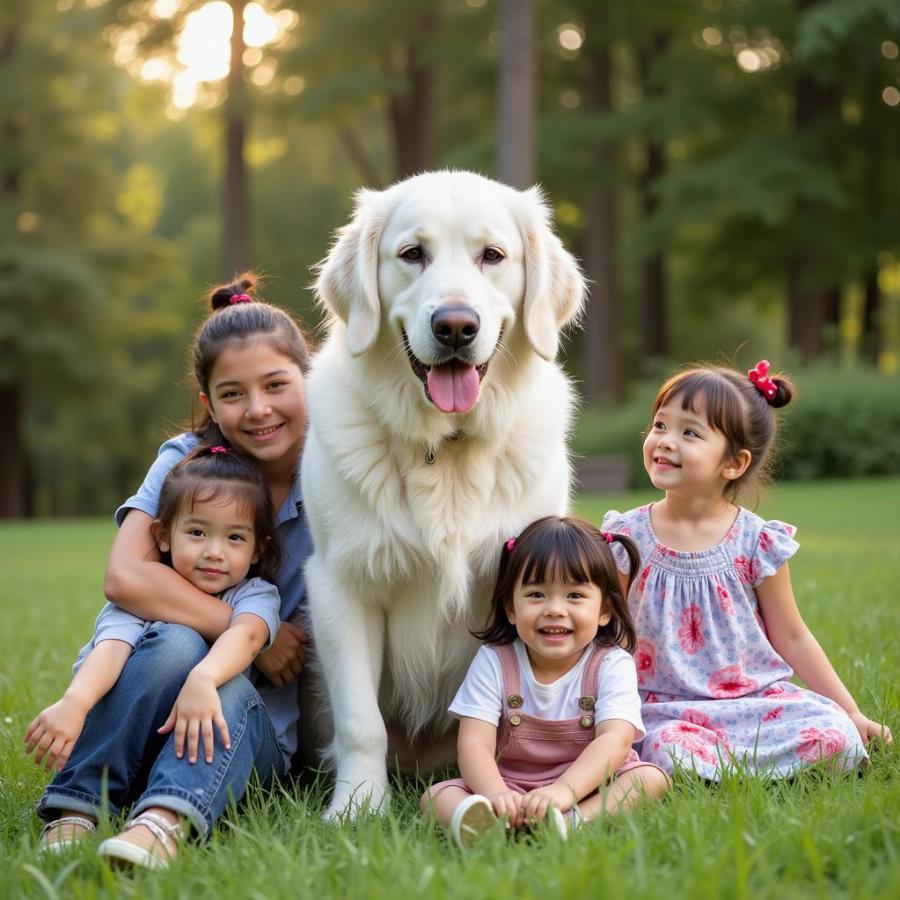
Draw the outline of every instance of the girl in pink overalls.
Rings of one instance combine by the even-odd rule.
[[[501,818],[512,829],[546,819],[564,839],[570,826],[628,808],[641,798],[660,796],[668,786],[668,777],[657,767],[641,763],[631,744],[644,736],[633,651],[636,637],[609,544],[619,543],[632,561],[632,577],[639,569],[637,550],[629,538],[600,531],[592,524],[575,518],[545,517],[531,524],[503,547],[488,627],[475,635],[484,640],[449,710],[459,720],[458,755],[461,778],[434,784],[421,799],[421,809],[448,827],[457,843],[464,847]]]

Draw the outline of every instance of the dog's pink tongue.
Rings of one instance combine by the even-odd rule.
[[[443,412],[448,413],[452,412],[463,413],[471,409],[478,396],[480,381],[478,374],[474,366],[467,366],[455,360],[448,363],[432,366],[427,376],[428,391],[433,402]]]

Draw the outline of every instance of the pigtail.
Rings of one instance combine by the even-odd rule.
[[[607,545],[606,549],[611,575],[602,585],[605,601],[611,614],[610,622],[598,630],[598,636],[603,644],[620,646],[629,653],[633,653],[637,645],[636,630],[629,610],[628,597],[632,585],[640,570],[641,562],[637,546],[631,538],[623,534],[606,532],[601,533]],[[618,568],[611,548],[614,543],[620,544],[626,552],[629,562],[627,583],[628,591],[624,593],[617,574]]]
[[[516,553],[517,537],[511,537],[504,541],[501,548],[497,575],[491,599],[490,610],[483,629],[469,631],[476,639],[489,644],[510,644],[517,636],[515,626],[508,620],[507,609],[512,600],[514,589],[522,567],[521,552]]]
[[[640,570],[641,562],[638,548],[632,539],[624,534],[615,533],[611,535],[612,539],[611,543],[618,543],[625,549],[629,562],[627,583],[629,592]]]

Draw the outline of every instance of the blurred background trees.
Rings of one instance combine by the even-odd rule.
[[[207,287],[248,264],[266,276],[264,296],[298,311],[313,329],[319,319],[308,290],[309,267],[326,252],[332,230],[347,218],[353,191],[438,166],[467,167],[518,185],[543,183],[566,243],[582,260],[593,287],[585,328],[569,342],[567,363],[587,401],[578,436],[581,448],[606,450],[637,441],[647,385],[680,361],[724,355],[748,366],[764,355],[821,383],[858,378],[864,396],[894,396],[900,346],[900,6],[893,0],[633,0],[339,0],[0,0],[0,516],[106,513],[134,489],[161,438],[186,420],[190,404],[183,360]],[[792,458],[789,474],[830,474],[827,461],[810,468]],[[873,455],[872,466],[900,466],[900,449]]]

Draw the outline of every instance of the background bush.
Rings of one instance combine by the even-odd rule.
[[[900,378],[881,374],[870,369],[848,370],[822,365],[792,373],[798,387],[797,397],[782,413],[782,428],[775,476],[787,480],[900,474]],[[591,409],[583,411],[573,437],[573,449],[577,455],[620,455],[627,458],[631,467],[630,485],[634,487],[647,486],[641,455],[643,435],[648,426],[651,405],[660,381],[637,384],[624,405],[607,411]]]

